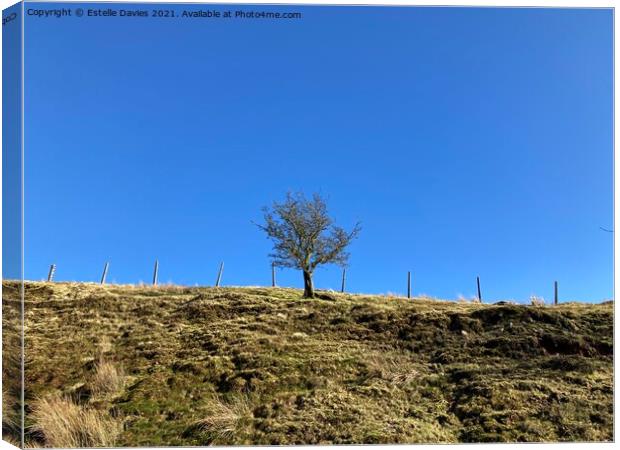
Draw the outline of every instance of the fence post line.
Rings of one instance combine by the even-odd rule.
[[[104,267],[101,279],[100,284],[105,284],[108,271],[109,267],[109,262],[106,262],[104,266]]]
[[[276,279],[275,266],[275,262],[272,262],[271,266],[272,278],[272,287],[276,287]]]
[[[480,283],[480,279],[478,275],[477,278],[477,285],[478,299],[481,304],[482,302],[481,290]]]
[[[51,264],[50,267],[48,274],[47,280],[48,282],[52,282],[56,270],[56,266],[55,264]]]
[[[346,276],[346,268],[343,268],[342,276],[341,293],[343,293],[345,292]]]
[[[224,262],[221,262],[221,264],[218,273],[215,286],[218,287],[220,286],[221,279],[223,271],[224,266]]]
[[[556,281],[554,281],[554,305],[558,305],[559,298],[558,295],[558,282]]]
[[[407,298],[410,299],[411,297],[411,273],[409,270],[407,273]]]
[[[152,286],[156,286],[158,282],[158,274],[159,264],[157,259],[156,259],[154,267],[153,280],[152,284],[154,285]]]

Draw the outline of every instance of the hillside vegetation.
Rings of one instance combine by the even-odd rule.
[[[525,441],[612,441],[612,402],[613,304],[563,304],[555,307],[475,303],[327,293],[314,300],[302,299],[300,290],[273,288],[203,288],[132,286],[33,282],[26,285],[26,445],[69,446],[106,446],[363,443],[490,442]],[[18,301],[18,284],[4,282],[3,303]],[[10,410],[2,425],[10,439]]]

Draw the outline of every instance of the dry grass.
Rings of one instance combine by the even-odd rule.
[[[99,359],[104,359],[105,355],[111,352],[113,348],[109,337],[104,335],[101,339],[98,346],[97,350]]]
[[[20,419],[19,414],[16,413],[16,408],[18,405],[19,399],[12,395],[4,385],[2,388],[2,428],[14,431],[19,432],[20,424],[19,425]]]
[[[115,445],[116,440],[122,429],[122,423],[103,412],[77,405],[69,398],[56,395],[40,399],[34,405],[32,416],[35,424],[32,429],[43,436],[44,446],[58,448],[93,447],[110,447]]]
[[[21,448],[21,444],[18,439],[16,439],[10,436],[5,436],[3,435],[2,439],[9,444],[15,447],[20,448]]]
[[[469,298],[461,294],[460,293],[457,297],[457,301],[461,303],[470,303],[479,304],[481,303],[477,296],[473,296],[469,297]]]
[[[396,293],[391,291],[387,291],[389,292],[385,293],[385,297],[389,299],[402,299],[407,297],[405,295],[401,293]]]
[[[206,443],[213,444],[222,441],[226,441],[238,433],[244,422],[252,418],[252,413],[248,399],[244,397],[236,398],[233,403],[226,403],[218,398],[212,398],[207,407],[207,416],[195,422],[192,428],[200,432],[206,439]]]
[[[20,317],[21,303],[18,284],[8,287],[3,286],[2,319],[3,328],[2,333],[2,426],[3,438],[7,440],[12,438],[12,442],[19,442],[21,438],[21,415],[22,377],[21,327]]]
[[[392,357],[383,353],[373,353],[365,356],[364,361],[370,376],[376,377],[387,381],[398,387],[403,387],[410,383],[419,377],[419,373],[416,369],[412,368],[410,364],[404,364]]]
[[[94,375],[90,385],[92,394],[99,397],[117,393],[121,391],[123,388],[125,380],[125,375],[123,370],[112,363],[107,361],[100,361],[96,366]]]
[[[536,296],[537,295],[531,295],[530,298],[531,305],[536,306],[543,306],[545,305],[545,301],[544,298]]]

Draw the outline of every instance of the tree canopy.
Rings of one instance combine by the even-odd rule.
[[[304,297],[312,298],[314,294],[312,280],[312,274],[318,266],[328,264],[346,265],[350,256],[346,249],[349,245],[359,234],[362,228],[358,222],[350,232],[334,224],[332,219],[328,214],[326,201],[318,194],[314,193],[311,199],[307,199],[303,193],[288,193],[284,202],[274,202],[272,206],[263,208],[264,224],[258,224],[259,228],[266,232],[268,238],[274,242],[273,251],[270,255],[276,266],[300,269],[304,275]]]

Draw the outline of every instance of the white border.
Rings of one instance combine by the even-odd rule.
[[[616,8],[616,1],[602,1],[598,0],[582,1],[573,0],[539,1],[475,0],[465,1],[393,0],[389,1],[323,0],[288,1],[276,0],[245,0],[241,1],[227,0],[207,0],[199,2],[192,2],[176,0],[126,1],[113,0],[92,3],[181,3],[227,4],[302,5],[348,5],[371,6],[440,6],[444,7],[457,6],[486,7],[539,7],[590,8]],[[450,449],[455,445],[465,445],[469,448],[478,449],[497,450],[520,445],[535,445],[539,448],[543,449],[561,446],[563,448],[579,450],[594,447],[611,448],[615,443],[582,443],[548,444],[542,444],[446,444]],[[618,125],[618,118],[616,114],[616,93],[615,86],[618,80],[614,62],[614,206],[614,229],[620,218],[620,213],[617,207],[617,187],[615,181],[615,175],[620,167],[620,162],[615,158],[616,140],[615,130]],[[384,449],[395,448],[429,450],[437,445],[376,445],[371,448]],[[614,440],[620,428],[618,419],[615,414],[618,395],[616,390],[617,382],[617,372],[614,357]],[[363,450],[369,446],[354,445],[350,446],[283,446],[278,448],[294,450],[311,449],[318,447],[345,447],[352,450]],[[617,258],[619,247],[618,241],[614,234],[614,300],[616,283],[620,278],[620,270],[617,263]],[[0,6],[4,9],[16,3],[16,0],[0,0]],[[85,3],[77,0],[62,1],[58,0],[53,0],[44,3]],[[0,450],[16,448],[3,441],[0,441]],[[614,60],[618,46],[618,37],[614,31]],[[225,447],[229,449],[258,448],[260,447]],[[614,318],[614,349],[617,344]],[[614,302],[614,312],[615,318],[618,313],[617,306]],[[0,32],[0,57],[1,53],[2,36]],[[614,30],[616,25],[616,17],[614,12]],[[0,237],[1,233],[1,209],[0,209]],[[2,94],[0,89],[0,105],[2,101]],[[0,275],[2,267],[2,262],[0,257]],[[24,87],[22,83],[22,104]],[[37,0],[24,0],[29,3]],[[1,111],[0,113],[0,131],[1,129]],[[133,447],[140,450],[145,447]],[[22,134],[23,132],[23,116],[22,118]],[[1,197],[1,182],[0,184],[0,199]]]

